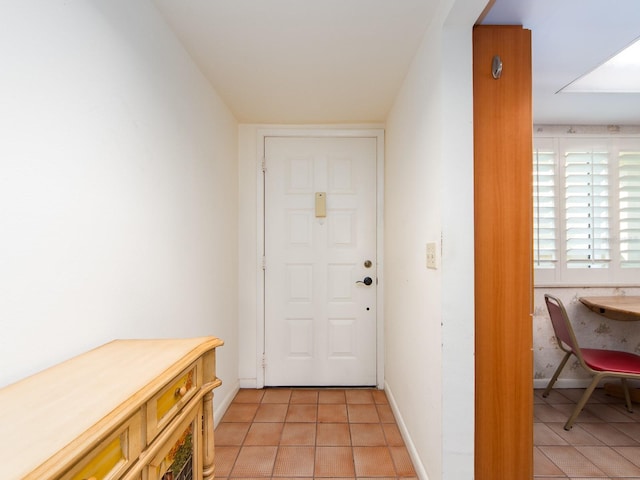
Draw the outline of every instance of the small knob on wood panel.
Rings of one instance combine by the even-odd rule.
[[[182,397],[186,394],[187,390],[186,386],[183,386],[177,389],[176,388],[175,395],[177,397]]]

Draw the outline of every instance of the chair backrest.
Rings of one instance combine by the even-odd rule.
[[[582,361],[582,357],[579,345],[564,306],[561,300],[554,296],[549,294],[545,294],[545,301],[553,327],[555,335],[562,350],[566,351],[570,350]]]

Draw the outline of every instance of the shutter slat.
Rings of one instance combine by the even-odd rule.
[[[534,268],[555,269],[556,253],[556,160],[554,152],[537,150],[533,154],[533,225],[534,230],[533,239],[533,248]]]
[[[619,166],[619,195],[620,199],[619,220],[620,252],[620,264],[622,268],[640,268],[640,153],[621,151],[618,156]]]
[[[606,152],[566,152],[565,157],[565,213],[566,257],[569,268],[607,268],[610,259],[609,232],[609,187],[608,156]]]

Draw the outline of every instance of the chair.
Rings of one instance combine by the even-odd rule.
[[[543,393],[543,397],[547,397],[562,370],[571,356],[575,355],[582,367],[594,377],[563,428],[570,431],[575,420],[589,399],[593,391],[601,380],[608,377],[620,378],[624,392],[627,409],[632,413],[632,406],[627,379],[640,380],[640,356],[627,352],[601,349],[581,348],[578,343],[567,313],[560,299],[545,293],[545,301],[551,320],[556,338],[560,349],[564,351],[565,355]]]

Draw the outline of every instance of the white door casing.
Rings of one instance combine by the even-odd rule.
[[[378,343],[377,302],[377,174],[379,145],[377,136],[348,137],[290,137],[264,136],[265,177],[264,184],[264,251],[265,259],[264,282],[264,384],[270,386],[377,385],[377,347]]]

